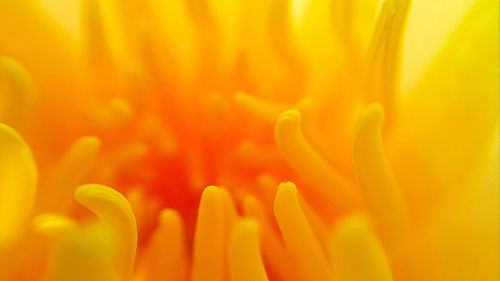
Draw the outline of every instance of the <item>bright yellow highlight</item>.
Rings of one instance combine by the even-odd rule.
[[[69,218],[55,213],[47,213],[37,216],[33,221],[33,225],[36,230],[37,231],[51,237],[56,237],[62,234],[64,234],[76,229],[77,226],[75,222]]]
[[[12,128],[0,123],[0,160],[1,158],[0,173],[0,247],[2,250],[15,240],[21,238],[29,222],[30,217],[34,202],[37,184],[37,170],[30,150],[26,144],[16,132]]]
[[[392,275],[388,261],[381,246],[373,232],[371,230],[367,220],[359,216],[349,216],[337,224],[331,243],[331,253],[332,265],[335,277],[335,280],[356,281],[393,281]]]
[[[102,224],[111,231],[112,235],[118,239],[116,242],[115,264],[119,280],[128,280],[131,276],[136,253],[137,235],[136,223],[134,215],[128,202],[121,194],[110,188],[102,185],[93,184],[89,184],[78,187],[75,192],[75,197],[78,202],[92,211],[98,216]]]

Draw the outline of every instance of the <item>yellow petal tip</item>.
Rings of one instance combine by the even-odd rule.
[[[284,112],[279,116],[276,126],[276,130],[287,129],[299,129],[300,127],[301,119],[301,115],[299,111],[295,110],[288,110]]]

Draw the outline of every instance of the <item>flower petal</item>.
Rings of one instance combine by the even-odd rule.
[[[78,187],[75,193],[75,197],[78,202],[89,209],[97,215],[104,226],[110,229],[112,239],[116,239],[117,247],[116,255],[114,256],[116,269],[122,281],[123,280],[129,280],[133,270],[137,244],[137,230],[135,218],[129,203],[119,192],[107,186],[96,184],[88,184]]]
[[[37,184],[37,169],[33,157],[29,148],[20,136],[11,128],[6,125],[0,123],[0,219],[1,223],[0,234],[0,247],[7,245],[20,238],[26,227],[29,222],[34,202]]]
[[[228,243],[228,257],[230,277],[232,281],[266,281],[268,280],[266,272],[264,268],[259,246],[259,234],[257,222],[251,219],[245,219],[238,222],[231,233]]]
[[[224,274],[224,250],[225,228],[223,199],[218,187],[210,186],[203,191],[199,207],[194,240],[194,249],[192,265],[191,281],[222,281]]]
[[[406,206],[399,187],[396,182],[387,161],[383,147],[381,129],[384,112],[382,108],[379,104],[372,104],[362,111],[358,118],[354,140],[353,150],[354,160],[354,165],[359,186],[362,191],[366,204],[376,224],[378,232],[386,246],[396,246],[398,242],[406,233],[408,222]]]
[[[368,226],[366,219],[356,216],[350,216],[343,219],[338,225],[332,239],[331,247],[332,265],[336,280],[349,281],[389,281],[393,280],[389,264],[382,247],[377,239]]]
[[[387,145],[389,162],[399,183],[404,189],[411,210],[417,218],[430,213],[434,204],[442,201],[447,195],[462,191],[468,186],[476,188],[473,184],[487,168],[486,160],[492,152],[497,123],[497,44],[496,40],[497,30],[495,7],[494,1],[483,0],[477,3],[429,69],[414,91],[408,96],[401,108],[400,120],[396,126],[393,138]],[[429,202],[428,197],[433,196],[433,201]]]
[[[315,236],[299,204],[297,190],[293,182],[281,183],[276,196],[274,205],[276,218],[284,240],[290,254],[296,262],[305,280],[318,281],[329,281],[333,280],[324,252],[318,240]]]

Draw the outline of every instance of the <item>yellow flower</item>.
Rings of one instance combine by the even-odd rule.
[[[408,0],[386,0],[379,8],[376,0],[246,1],[216,0],[80,1],[81,33],[70,32],[33,0],[0,1],[0,280],[222,281],[299,280],[305,281],[404,280],[495,280],[498,272],[497,185],[497,21],[495,0],[477,0],[419,81],[401,87],[401,65],[406,22],[412,6]],[[68,2],[56,1],[57,17],[73,19]],[[418,65],[418,48],[427,48],[427,42],[410,41],[414,48],[408,61]],[[429,18],[430,26],[441,29],[440,21]],[[434,15],[432,5],[426,8],[429,16]],[[429,34],[428,40],[442,40]]]

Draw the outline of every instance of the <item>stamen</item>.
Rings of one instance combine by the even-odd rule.
[[[354,152],[353,150],[355,172],[367,206],[372,214],[379,233],[383,241],[386,246],[396,243],[407,228],[408,221],[404,199],[387,162],[383,147],[381,132],[381,126],[384,113],[382,107],[378,104],[372,104],[365,109],[359,116],[357,121],[354,139]]]
[[[102,224],[111,230],[112,238],[116,240],[117,245],[117,249],[115,257],[115,263],[117,272],[122,280],[129,280],[133,271],[137,242],[137,232],[136,221],[129,202],[118,192],[113,189],[103,185],[93,184],[87,184],[77,188],[75,192],[75,197],[78,202],[92,211],[98,216]]]
[[[98,152],[101,144],[99,139],[91,136],[80,138],[71,145],[64,154],[61,159],[52,172],[46,184],[45,189],[41,190],[39,202],[38,212],[65,212],[71,203],[74,190],[97,158]]]
[[[290,110],[282,113],[277,122],[275,128],[275,141],[282,155],[297,173],[314,185],[335,207],[341,210],[346,210],[360,204],[360,198],[351,184],[331,167],[311,146],[307,141],[300,130],[301,116],[299,112],[295,110]]]
[[[305,280],[329,281],[333,280],[325,255],[318,240],[315,236],[299,204],[297,190],[294,184],[290,182],[280,184],[276,197],[274,205],[276,219],[280,229],[286,246],[290,254],[295,260]]]
[[[222,195],[217,187],[213,186],[209,186],[203,191],[200,202],[198,211],[198,215],[194,240],[194,249],[192,265],[191,281],[223,281],[224,269],[223,263],[225,255],[225,244],[224,211]]]
[[[232,281],[266,281],[268,280],[260,252],[259,243],[259,235],[258,224],[255,220],[249,219],[245,219],[238,222],[231,233],[228,243],[228,256],[230,277]]]
[[[38,172],[33,157],[29,148],[20,136],[11,128],[6,125],[0,123],[0,158],[2,162],[0,166],[0,220],[2,227],[0,227],[0,249],[5,246],[20,238],[24,232],[31,216],[37,184]]]
[[[352,216],[342,220],[338,225],[332,239],[331,248],[331,258],[333,271],[335,276],[335,280],[362,281],[393,281],[391,270],[383,249],[377,239],[371,231],[365,219],[357,216]]]

